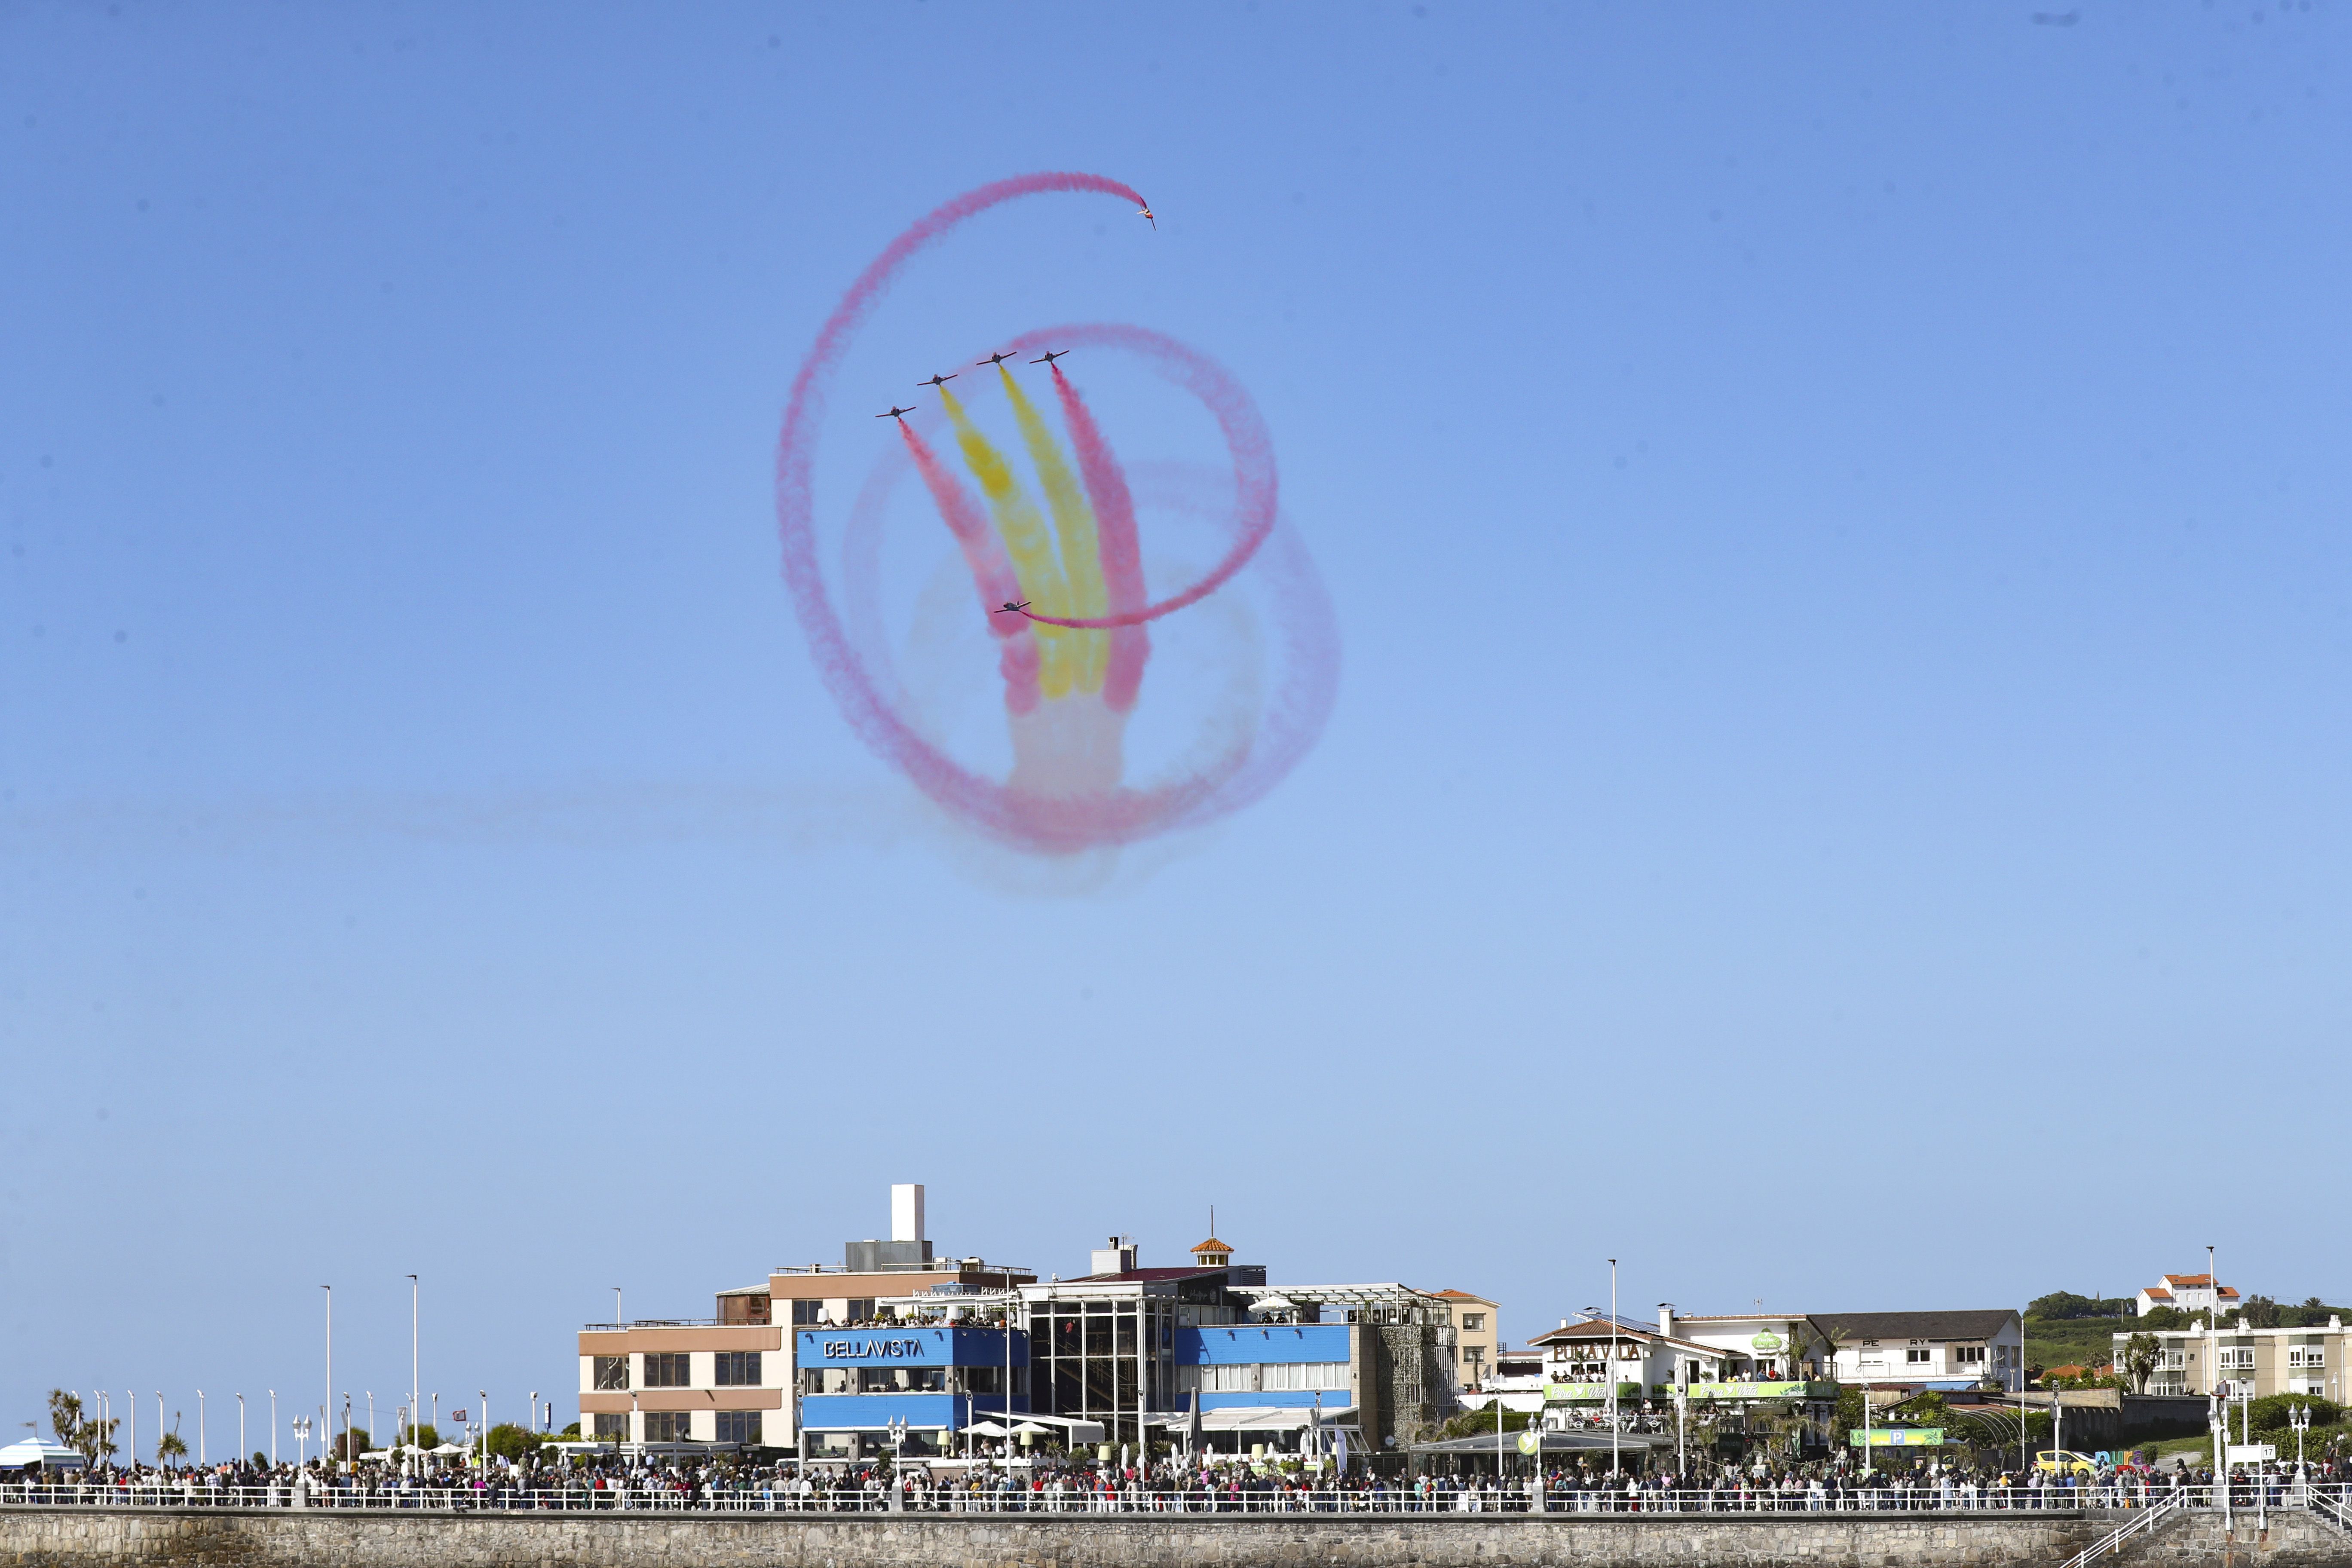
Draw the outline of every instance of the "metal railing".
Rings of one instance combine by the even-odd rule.
[[[1346,1487],[1096,1487],[1076,1480],[1005,1484],[907,1485],[895,1499],[889,1487],[780,1479],[753,1486],[647,1484],[548,1487],[339,1486],[296,1490],[289,1486],[234,1487],[189,1483],[0,1483],[0,1507],[279,1510],[300,1508],[383,1513],[642,1511],[802,1514],[924,1513],[1378,1514],[1555,1513],[1563,1515],[1690,1516],[1771,1513],[1864,1515],[2074,1513],[2127,1510],[2137,1516],[2077,1560],[2075,1568],[2175,1512],[2210,1508],[2210,1488],[2178,1490],[2105,1483],[2075,1487],[1868,1487],[1833,1490],[1732,1487],[1702,1490],[1551,1489],[1538,1510],[1524,1489],[1391,1483]],[[2350,1529],[2352,1514],[2341,1486],[2310,1489],[2311,1506]]]
[[[2135,1513],[2133,1517],[2068,1560],[2063,1568],[2084,1568],[2098,1559],[2120,1549],[2125,1542],[2159,1527],[2165,1521],[2179,1515],[2190,1507],[2190,1492],[2184,1489],[2165,1494],[2162,1500]]]

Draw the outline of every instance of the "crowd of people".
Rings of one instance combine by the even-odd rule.
[[[81,1476],[28,1478],[5,1489],[18,1501],[156,1506],[469,1510],[681,1510],[773,1512],[905,1511],[1101,1511],[1666,1512],[2144,1509],[2182,1490],[2201,1505],[2216,1500],[2210,1471],[2124,1465],[2089,1474],[1988,1469],[1930,1462],[1875,1472],[1837,1462],[1711,1467],[1696,1474],[1612,1468],[1605,1454],[1551,1468],[1538,1493],[1532,1477],[1485,1474],[1454,1456],[1454,1470],[1379,1475],[1289,1458],[1174,1452],[1138,1464],[1122,1452],[1117,1463],[1051,1455],[1013,1463],[969,1461],[805,1463],[741,1455],[663,1456],[596,1453],[452,1468],[366,1459],[353,1465],[225,1463],[203,1467],[105,1468]],[[2281,1506],[2305,1487],[2326,1487],[2340,1497],[2352,1473],[2336,1460],[2231,1479],[2234,1507]]]

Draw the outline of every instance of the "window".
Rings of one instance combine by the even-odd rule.
[[[823,1301],[813,1299],[796,1299],[792,1303],[792,1321],[795,1327],[808,1327],[818,1326],[823,1323]]]
[[[1927,1365],[1931,1362],[1932,1352],[1928,1348],[1916,1346],[1906,1349],[1906,1365]]]
[[[860,1393],[943,1392],[945,1385],[945,1369],[941,1367],[867,1366],[858,1369]]]
[[[593,1358],[593,1386],[596,1391],[625,1391],[630,1389],[629,1357],[622,1356],[598,1356]]]
[[[686,1353],[647,1353],[643,1356],[645,1373],[645,1386],[648,1388],[686,1387],[690,1385],[690,1356]]]
[[[1194,1393],[1228,1393],[1232,1392],[1345,1390],[1349,1387],[1347,1363],[1256,1363],[1181,1366],[1175,1368],[1175,1388],[1179,1397]]]
[[[2241,1370],[2252,1371],[2255,1366],[2254,1351],[2250,1348],[2223,1348],[2218,1354],[2218,1365],[2223,1371]]]
[[[690,1441],[690,1414],[683,1412],[647,1412],[643,1415],[645,1428],[644,1441],[650,1443],[678,1443]]]
[[[1957,1363],[1961,1365],[1980,1366],[1985,1363],[1985,1347],[1979,1345],[1962,1345],[1955,1348],[1954,1355]]]
[[[720,1444],[756,1445],[762,1441],[762,1426],[761,1413],[754,1411],[721,1411],[717,1413],[715,1440]]]
[[[714,1355],[715,1373],[714,1382],[717,1386],[758,1386],[761,1382],[761,1352],[720,1352]]]
[[[2289,1346],[2287,1365],[2296,1368],[2323,1368],[2326,1363],[2325,1349],[2318,1345],[2305,1346]]]
[[[837,1394],[855,1392],[855,1369],[841,1367],[812,1367],[802,1369],[802,1392],[806,1394]]]
[[[593,1436],[598,1440],[613,1440],[626,1441],[628,1437],[628,1415],[625,1413],[600,1413],[593,1416]]]
[[[875,1318],[875,1303],[873,1299],[849,1299],[846,1303],[846,1315],[848,1322],[855,1324],[869,1321]]]
[[[1483,1331],[1486,1324],[1486,1314],[1481,1313],[1466,1313],[1463,1315],[1461,1326],[1464,1331]]]

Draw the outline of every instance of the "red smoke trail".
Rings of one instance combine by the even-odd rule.
[[[961,547],[992,631],[1000,640],[1000,669],[1005,683],[1007,709],[1015,713],[1028,713],[1039,703],[1039,650],[1022,616],[998,613],[1001,605],[1018,602],[1022,596],[1018,579],[998,535],[960,479],[941,464],[933,451],[903,419],[898,426],[940,513]]]
[[[1124,472],[1078,393],[1056,363],[1050,368],[1080,469],[1096,517],[1099,561],[1108,595],[1108,608],[1115,616],[1145,607],[1147,600],[1133,502]],[[1134,706],[1150,651],[1149,632],[1139,624],[1113,629],[1102,695],[1113,711],[1126,712]]]
[[[999,181],[947,202],[903,232],[857,278],[825,321],[793,381],[776,452],[777,510],[783,576],[821,677],[861,739],[900,768],[923,793],[971,825],[1017,846],[1053,853],[1129,842],[1184,823],[1202,822],[1263,794],[1311,743],[1329,709],[1337,667],[1326,605],[1295,542],[1279,542],[1276,583],[1286,614],[1305,616],[1298,649],[1315,662],[1294,670],[1295,700],[1278,700],[1256,733],[1237,735],[1183,776],[1163,785],[1070,798],[1017,791],[975,773],[930,743],[880,690],[835,610],[819,562],[814,511],[814,459],[830,386],[851,340],[907,261],[968,217],[1024,195],[1055,192],[1110,195],[1143,206],[1139,195],[1119,182],[1083,174],[1054,172]],[[1135,626],[1204,597],[1236,574],[1275,531],[1277,489],[1271,445],[1253,402],[1221,368],[1174,340],[1129,326],[1056,328],[1051,336],[1132,352],[1201,399],[1221,424],[1233,463],[1230,510],[1220,510],[1234,528],[1233,547],[1208,576],[1166,603],[1131,607],[1099,620],[1064,623],[1094,630]],[[1034,333],[1008,348],[1041,347]]]

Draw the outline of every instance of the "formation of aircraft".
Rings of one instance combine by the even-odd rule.
[[[943,388],[946,382],[955,379],[960,373],[940,374],[936,372],[931,377],[917,382],[916,385]],[[1039,358],[1027,362],[1033,365],[1041,364],[1050,367],[1059,359],[1067,356],[1071,351],[1048,350]],[[1000,366],[1004,363],[1018,357],[1014,353],[1005,351],[998,351],[975,363]],[[917,411],[910,407],[902,408],[894,405],[885,413],[875,416],[903,419],[906,415]],[[1025,604],[1021,605],[1006,605],[1003,611],[1026,609]],[[1150,216],[1147,208],[1143,216]]]

